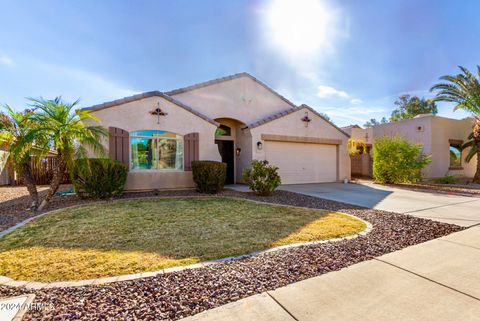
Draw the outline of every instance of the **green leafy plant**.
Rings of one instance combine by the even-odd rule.
[[[39,124],[33,120],[34,111],[29,109],[18,112],[8,105],[4,105],[5,112],[0,112],[0,146],[6,150],[0,162],[5,162],[7,166],[14,169],[22,179],[28,190],[31,200],[31,210],[36,211],[39,205],[39,197],[33,169],[32,165],[39,163],[41,159],[47,155],[49,150],[48,141],[43,132],[39,128]]]
[[[47,194],[40,204],[38,210],[40,211],[47,207],[51,199],[55,194],[67,169],[71,170],[74,160],[86,157],[88,148],[95,154],[101,156],[105,154],[105,149],[100,140],[108,135],[107,130],[99,125],[95,125],[100,121],[88,110],[77,109],[79,102],[78,100],[72,103],[65,102],[60,96],[52,100],[48,100],[41,98],[36,99],[30,98],[31,106],[35,111],[32,116],[33,121],[37,124],[39,130],[48,140],[52,150],[56,152],[56,159],[53,176]]]
[[[433,179],[434,183],[441,184],[456,184],[458,181],[459,180],[455,177],[451,175],[446,175],[446,176],[439,178]]]
[[[242,174],[244,180],[248,185],[250,189],[256,192],[261,195],[268,195],[272,193],[281,183],[281,179],[278,173],[278,167],[269,164],[267,160],[261,161],[257,160],[253,160],[251,164],[251,168],[245,169]]]
[[[480,66],[477,66],[476,74],[470,71],[466,67],[459,66],[461,73],[456,75],[448,75],[440,77],[443,82],[435,85],[429,90],[436,91],[435,101],[441,101],[455,103],[454,111],[461,109],[470,113],[474,118],[474,123],[472,133],[469,137],[469,142],[465,144],[462,148],[471,148],[466,158],[467,163],[471,160],[476,153],[477,159],[476,172],[473,178],[473,183],[480,183]]]
[[[121,195],[123,193],[128,171],[127,167],[123,163],[105,158],[91,158],[87,159],[79,159],[75,161],[70,173],[72,182],[76,192],[80,198],[88,198],[101,199],[110,198]]]
[[[348,141],[348,149],[349,155],[366,154],[367,154],[367,147],[366,143],[360,140],[356,140],[351,138]]]
[[[397,107],[392,113],[390,118],[390,122],[393,122],[405,119],[409,119],[413,118],[418,115],[423,114],[431,114],[435,115],[438,113],[438,109],[434,100],[424,99],[426,98],[420,98],[416,96],[405,95],[401,95],[395,103]]]
[[[422,153],[422,146],[411,142],[399,136],[394,137],[384,137],[376,140],[373,149],[373,176],[375,181],[381,183],[413,183],[421,180],[421,170],[431,162],[431,158]]]
[[[218,162],[214,161],[191,161],[192,169],[193,179],[195,183],[197,191],[203,193],[214,194],[218,193],[223,190],[226,177],[226,170],[227,168],[225,163]]]

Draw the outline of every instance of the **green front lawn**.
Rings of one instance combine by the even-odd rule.
[[[281,245],[327,239],[355,234],[367,228],[363,222],[346,215],[319,210],[293,208],[260,204],[249,201],[224,198],[197,198],[193,199],[155,199],[116,201],[68,209],[47,215],[20,228],[0,239],[0,274],[19,280],[52,281],[85,279],[151,271],[174,266],[191,264],[203,261],[244,254]]]

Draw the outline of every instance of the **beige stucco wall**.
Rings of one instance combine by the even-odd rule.
[[[235,119],[246,124],[250,124],[273,114],[274,114],[293,107],[282,99],[246,75],[236,78],[171,96],[180,101],[213,119],[222,118],[230,118]]]
[[[425,116],[412,119],[405,120],[374,126],[372,127],[373,143],[374,145],[375,140],[384,136],[393,137],[398,135],[410,141],[423,146],[423,154],[432,155],[432,125],[431,118],[434,116]],[[425,168],[422,172],[425,177],[432,177],[433,173],[432,164]]]
[[[373,129],[372,127],[366,128],[354,128],[352,127],[345,130],[348,134],[350,134],[351,138],[355,140],[359,140],[364,142],[367,144],[372,144],[373,140]]]
[[[411,141],[422,145],[424,153],[432,156],[432,161],[430,165],[425,168],[423,172],[426,178],[431,178],[442,177],[446,175],[455,175],[473,177],[475,170],[476,159],[466,164],[464,160],[467,151],[463,151],[462,158],[463,169],[459,170],[450,170],[449,147],[449,139],[466,141],[472,129],[473,120],[469,119],[465,120],[459,120],[430,115],[410,119],[376,126],[373,127],[373,134],[374,140],[384,136],[392,136],[399,135]]]
[[[140,130],[162,130],[177,133],[175,134],[183,135],[194,132],[199,132],[199,158],[202,160],[211,160],[220,161],[220,155],[214,141],[216,126],[202,119],[188,111],[160,97],[151,97],[96,111],[93,113],[101,120],[101,125],[107,128],[111,126],[120,128],[129,132]],[[194,186],[191,172],[181,171],[135,170],[129,172],[126,185],[127,190],[174,188],[188,188]],[[168,115],[160,117],[160,124],[157,124],[157,117],[149,113],[156,108],[158,101],[162,109]],[[108,142],[104,141],[105,146],[108,148]]]
[[[449,152],[449,140],[460,140],[464,142],[468,141],[468,136],[472,131],[473,123],[473,119],[459,120],[451,119],[440,117],[432,117],[432,131],[434,134],[432,137],[432,156],[434,160],[431,165],[431,177],[441,177],[447,175],[457,175],[470,177],[474,176],[476,168],[476,157],[468,163],[465,162],[465,158],[469,151],[465,150],[462,153],[462,165],[463,169],[459,170],[449,170],[450,161]]]
[[[261,139],[261,135],[265,134],[295,136],[318,138],[337,139],[343,143],[339,146],[339,171],[338,176],[341,181],[346,178],[350,179],[350,158],[348,154],[348,150],[347,145],[349,137],[344,134],[337,129],[322,118],[311,112],[307,113],[312,120],[307,127],[301,119],[305,114],[306,108],[299,108],[299,110],[278,119],[254,128],[250,130],[251,135],[252,159],[264,160],[266,158],[265,149],[258,150],[256,143],[260,141],[265,147],[265,142]],[[285,157],[290,157],[294,163],[295,159],[306,156],[299,154],[297,155],[285,155]]]

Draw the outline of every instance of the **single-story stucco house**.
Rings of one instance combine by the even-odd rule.
[[[132,190],[179,188],[194,187],[190,165],[192,160],[213,160],[227,163],[227,183],[242,183],[242,170],[250,166],[252,159],[267,160],[278,167],[283,184],[333,182],[350,178],[350,160],[347,148],[349,135],[306,105],[297,106],[248,73],[241,73],[226,77],[167,92],[153,91],[93,106],[85,109],[90,110],[111,133],[109,141],[104,142],[112,158],[122,161],[130,167],[125,189]]]
[[[468,177],[473,177],[476,169],[476,156],[468,163],[465,162],[465,158],[468,153],[468,150],[461,151],[462,144],[468,141],[468,137],[472,130],[474,123],[473,118],[468,118],[460,120],[437,116],[430,114],[423,114],[411,119],[402,120],[374,126],[364,129],[357,125],[350,126],[341,128],[345,131],[350,134],[352,139],[365,142],[368,148],[375,144],[376,139],[386,136],[392,137],[398,135],[408,140],[423,146],[423,152],[431,156],[432,162],[424,169],[423,173],[426,178],[438,178],[448,175]]]

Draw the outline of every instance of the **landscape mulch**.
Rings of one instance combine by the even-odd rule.
[[[461,185],[451,184],[446,184],[424,183],[418,183],[414,184],[406,184],[386,185],[389,186],[412,190],[427,192],[445,194],[465,196],[474,197],[480,197],[480,185],[478,184]]]
[[[356,263],[413,245],[443,236],[464,229],[457,226],[395,213],[363,208],[333,201],[278,190],[270,197],[262,197],[247,193],[226,191],[221,195],[240,197],[264,202],[324,209],[352,214],[371,223],[374,227],[369,234],[352,239],[320,244],[309,245],[266,253],[239,260],[224,262],[196,269],[186,270],[140,279],[102,285],[67,288],[29,290],[4,286],[0,286],[0,296],[10,296],[28,293],[35,293],[35,302],[40,309],[28,312],[24,320],[174,320],[201,312],[252,295],[277,288],[288,284],[341,269]],[[172,191],[156,193],[127,193],[123,198],[146,196],[190,196],[200,195],[193,191]],[[73,197],[65,197],[55,201],[50,209],[57,208],[84,202]]]

